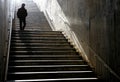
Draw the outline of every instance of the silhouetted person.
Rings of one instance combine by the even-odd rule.
[[[24,3],[20,6],[22,7],[18,9],[17,14],[18,19],[19,17],[20,26],[20,30],[24,30],[25,29],[26,23],[27,11],[25,8],[25,4]]]

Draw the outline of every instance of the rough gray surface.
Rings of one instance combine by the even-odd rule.
[[[66,21],[60,19],[59,15],[63,16],[62,13],[64,14],[67,19],[69,24],[69,28],[76,34],[78,40],[85,52],[90,61],[89,63],[93,66],[100,77],[108,79],[114,78],[111,80],[108,81],[111,82],[115,81],[114,76],[108,73],[108,70],[110,73],[110,69],[109,71],[104,64],[105,63],[117,74],[120,76],[120,55],[119,55],[120,53],[119,48],[120,50],[120,45],[119,47],[120,41],[119,36],[120,34],[119,29],[120,31],[119,25],[120,27],[119,19],[120,21],[120,7],[119,9],[120,4],[120,0],[78,0],[48,0],[48,2],[44,5],[46,5],[46,9],[49,14],[50,18],[53,18],[54,26],[56,27],[56,29],[60,27],[66,26]],[[104,61],[102,61],[98,58],[100,58]],[[65,31],[63,27],[62,29]],[[60,5],[60,9],[59,7]],[[56,24],[57,22],[57,26]]]
[[[119,47],[120,41],[120,37],[119,39],[120,31],[119,25],[120,26],[119,20],[120,22],[120,11],[119,7],[120,5],[120,1],[118,0],[113,0],[115,1],[109,0],[75,0],[77,1],[71,0],[57,0],[59,3],[66,16],[71,23],[71,27],[76,34],[86,53],[93,66],[94,66],[97,72],[101,71],[102,74],[99,75],[106,75],[105,73],[106,69],[104,69],[104,65],[102,65],[100,61],[95,57],[94,58],[94,54],[97,55],[109,66],[119,75],[120,75],[120,55],[120,45]],[[71,18],[72,17],[78,21],[82,21],[82,24],[75,24],[73,20],[69,18]],[[71,10],[72,9],[74,10]]]
[[[5,64],[5,60],[7,53],[7,48],[9,36],[10,29],[12,26],[11,27],[12,21],[12,17],[13,15],[12,11],[13,13],[12,8],[14,11],[14,7],[13,9],[14,5],[11,6],[11,4],[14,4],[12,3],[13,1],[14,0],[9,1],[11,0],[0,0],[0,80],[1,82],[3,77],[4,79],[3,73]]]

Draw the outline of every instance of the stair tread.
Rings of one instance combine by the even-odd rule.
[[[12,55],[9,57],[68,57],[66,56],[71,57],[81,57],[77,55]]]
[[[57,43],[61,42],[59,43],[65,43],[69,41],[65,40],[59,41],[60,40],[56,41],[50,40],[52,41],[48,40],[43,40],[45,41],[41,40],[10,40],[13,42],[19,42],[17,43],[22,42],[27,42],[25,43],[30,42],[52,42],[50,43],[55,42],[55,43],[59,42]]]
[[[12,45],[39,45],[37,44],[42,45],[69,45],[69,43],[63,43],[65,44],[61,43],[63,44],[59,43],[52,43],[54,44],[48,43],[43,43],[45,42],[41,43],[12,43]]]
[[[29,51],[23,50],[25,51],[10,51],[13,52],[24,52],[22,53],[27,52],[46,52],[44,53],[51,52],[57,52],[55,53],[60,52],[70,52],[77,53],[74,51],[51,51],[53,50],[49,51]]]
[[[8,82],[35,82],[39,81],[37,82],[42,81],[64,81],[62,80],[67,81],[69,80],[70,81],[75,80],[73,81],[78,80],[97,80],[99,78],[94,77],[90,77],[88,78],[61,78],[49,79],[32,79],[20,80],[11,80]]]
[[[21,53],[17,54],[13,53],[9,55],[21,55],[21,56],[26,55],[27,56],[28,55],[29,56],[36,55],[40,56],[41,55],[42,56],[43,55],[47,56],[49,54],[33,54],[34,53],[30,54],[19,54]],[[53,56],[57,55],[55,56],[59,55],[57,56],[62,55],[64,56],[65,55],[74,56],[79,56],[76,54],[50,54],[49,55]],[[81,57],[80,55],[79,57]],[[10,56],[10,57],[11,57],[12,56]]]
[[[80,61],[80,62],[85,60],[11,60],[10,62],[79,62]]]
[[[82,56],[74,55],[67,55],[69,54],[65,55],[56,55],[58,54],[54,55],[46,55],[48,54],[44,55],[40,54],[42,55],[18,55],[14,54],[16,55],[13,54],[9,56],[12,57],[68,57],[66,56],[73,57],[71,56],[75,57],[73,56],[80,57]]]
[[[76,55],[78,53],[74,51],[45,51],[41,50],[43,51],[12,51],[9,53],[14,54],[20,54],[18,55],[22,54],[24,55],[28,54],[26,55],[30,54],[28,55],[36,54],[34,55],[38,55],[42,54],[40,55],[45,54],[51,54],[52,56],[52,54],[56,55],[54,54],[59,55],[63,54],[64,55],[68,54],[71,55],[69,54]]]
[[[17,34],[11,36],[13,37],[17,37],[15,38],[19,37],[17,38],[26,37],[55,37],[53,38],[60,37],[65,37],[61,34],[57,35],[59,34],[50,35],[46,35],[36,34],[31,34],[27,35],[25,34],[21,34],[24,36],[22,36],[18,34],[16,35]]]
[[[22,42],[16,43],[18,42],[10,44],[13,45],[17,45],[15,46],[20,45],[64,45],[62,46],[66,45],[64,46],[68,45],[66,46],[71,46],[69,43],[63,42],[62,43],[58,42],[59,43],[51,42]],[[64,49],[64,48],[63,47],[63,49]]]
[[[11,73],[11,75],[9,72],[8,76],[9,74],[8,78],[12,80],[12,79],[16,78],[17,79],[39,79],[37,78],[45,79],[58,78],[71,78],[82,77],[80,78],[85,77],[83,78],[88,77],[93,77],[91,78],[95,77],[94,73],[91,71],[84,72],[78,71],[70,71],[72,72],[68,71],[64,72],[66,71],[58,71],[60,72],[56,71],[58,72],[55,71],[53,72],[26,72],[28,73],[24,72],[20,73],[20,72]]]
[[[45,42],[41,41],[38,40],[37,42],[36,40],[34,41],[29,40],[27,41],[19,40],[21,41],[13,41],[11,42],[20,43],[69,43],[65,41],[61,42],[62,41],[43,41]]]
[[[21,38],[19,39],[24,38],[57,38],[60,39],[58,38],[62,39],[60,38],[65,39],[65,37],[61,36],[12,36],[12,38]]]
[[[10,72],[7,74],[47,74],[52,73],[50,74],[57,73],[92,73],[94,71],[48,71],[46,72]]]
[[[61,33],[63,31],[36,31],[32,30],[34,31],[30,30],[23,30],[25,31],[17,30],[12,30],[12,32],[44,32],[42,33],[49,32],[55,32],[59,33],[60,32]]]
[[[65,48],[59,47],[27,47],[29,48],[26,47],[24,46],[23,48],[22,46],[20,47],[15,46],[10,48],[15,49],[29,49],[30,48],[31,50],[31,48],[34,49],[50,49],[61,50],[59,49],[64,50],[74,50],[76,49],[70,47],[68,48],[67,48],[63,47]]]
[[[54,71],[91,71],[92,69],[87,65],[38,65],[34,66],[36,65],[32,66],[11,66],[13,65],[9,66],[9,72],[41,72]]]
[[[28,38],[33,38],[33,39],[30,40],[33,41],[37,40],[36,38],[40,38],[38,40],[40,40],[41,41],[43,39],[43,40],[46,39],[48,42],[50,39],[59,40],[60,39],[61,41],[64,40],[64,41],[67,41],[67,39],[64,38],[64,37],[61,37],[59,38],[59,36],[56,37],[45,37],[45,38],[44,37],[36,37],[34,38],[34,36],[31,37],[28,37],[28,38],[27,37],[14,37],[12,36],[11,38],[12,38],[12,41],[20,41],[22,39],[22,40],[30,41],[28,40]],[[27,38],[27,39],[24,39],[24,38]],[[23,39],[22,38],[23,38]],[[48,38],[48,39],[47,39]]]
[[[13,68],[15,67],[16,68],[27,68],[36,67],[34,68],[39,67],[88,67],[87,63],[86,65],[40,65],[28,66],[8,66]]]

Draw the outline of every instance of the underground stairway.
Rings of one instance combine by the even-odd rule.
[[[28,25],[24,31],[20,31],[18,22],[16,22],[16,26],[15,27],[12,31],[11,43],[8,68],[7,78],[7,82],[31,82],[50,81],[70,81],[89,82],[97,82],[98,80],[97,76],[96,75],[92,69],[83,59],[80,55],[66,38],[62,32],[60,31],[45,30],[41,30],[42,26],[41,25],[39,29],[38,25],[36,30],[34,27],[37,27],[35,26],[30,26]],[[41,24],[44,23],[44,25],[48,25],[49,24],[45,21],[39,24],[43,25]],[[42,19],[46,20],[44,17]]]

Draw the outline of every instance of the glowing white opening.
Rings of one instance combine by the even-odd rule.
[[[45,6],[45,4],[49,1],[47,0],[32,0],[37,4],[38,4],[41,11],[44,11],[45,9],[46,4]]]
[[[22,3],[22,0],[15,0],[16,3],[19,4],[17,3]]]

